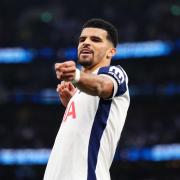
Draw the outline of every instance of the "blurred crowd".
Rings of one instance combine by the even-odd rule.
[[[0,48],[7,47],[17,47],[34,48],[51,47],[55,49],[73,47],[77,45],[79,33],[83,24],[87,19],[97,17],[109,20],[117,27],[119,34],[119,42],[132,42],[154,40],[175,40],[180,39],[180,2],[176,0],[153,0],[149,1],[141,0],[134,1],[124,0],[98,0],[84,1],[60,0],[28,0],[26,1],[0,0]],[[180,67],[179,54],[170,55],[172,56],[143,59],[131,59],[123,61],[117,61],[112,63],[119,63],[126,71],[129,77],[129,83],[131,98],[131,104],[123,131],[119,146],[120,149],[133,147],[137,148],[150,147],[156,144],[161,144],[178,143],[180,136],[180,110],[179,106],[180,94],[180,72],[178,67]],[[26,64],[0,64],[0,148],[51,148],[60,125],[65,108],[61,105],[60,100],[56,103],[38,102],[39,92],[45,89],[55,90],[57,82],[53,68],[54,60],[46,62],[42,61]],[[0,179],[31,180],[41,179],[44,171],[44,167],[38,167],[20,166],[8,168],[4,166],[0,166]],[[180,178],[176,176],[164,175],[163,170],[153,171],[157,175],[148,175],[145,173],[138,176],[138,165],[136,170],[131,169],[133,176],[128,175],[129,169],[123,171],[125,174],[118,175],[115,171],[112,175],[112,180],[128,180],[132,179],[145,180],[175,180]],[[179,94],[174,92],[175,87]],[[20,95],[25,94],[26,98]]]
[[[56,133],[60,125],[65,108],[61,104],[57,94],[55,91],[56,87],[59,82],[56,79],[52,63],[47,63],[41,64],[33,63],[31,64],[13,64],[3,65],[0,69],[1,80],[0,83],[1,90],[0,97],[1,101],[0,105],[1,121],[0,131],[1,147],[12,148],[32,148],[51,147],[53,143]],[[143,59],[135,61],[129,60],[121,62],[120,63],[127,72],[129,77],[129,85],[131,97],[131,105],[128,114],[127,120],[122,135],[121,144],[121,148],[132,147],[140,148],[159,144],[178,143],[180,135],[180,119],[179,102],[180,94],[166,93],[165,87],[169,84],[180,84],[180,74],[178,70],[179,63],[178,58],[174,57],[173,64],[171,58],[167,60],[153,59]],[[57,101],[53,102],[44,100],[45,101],[40,100],[40,92],[45,89],[50,92],[51,92],[49,96],[57,95]],[[48,106],[47,102],[51,102]]]
[[[28,104],[24,103],[17,105],[12,103],[0,107],[1,120],[0,133],[1,145],[0,143],[1,148],[51,148],[53,144],[56,134],[60,126],[61,121],[65,108],[61,105],[42,105]],[[138,100],[136,96],[136,98],[132,98],[131,106],[128,115],[127,119],[122,135],[120,142],[120,150],[123,150],[125,148],[135,148],[152,147],[157,144],[164,144],[179,143],[180,133],[180,122],[179,105],[176,100],[172,101],[168,104],[164,101],[166,100],[162,98],[162,102],[156,100],[144,99]]]
[[[107,0],[98,0],[100,1],[93,0],[85,2],[82,0],[75,1],[73,2],[69,0],[54,0],[50,2],[48,0],[42,1],[27,1],[26,3],[22,0],[18,1],[18,5],[15,1],[5,0],[0,1],[0,46],[12,46],[35,47],[47,47],[62,48],[76,45],[78,40],[79,33],[82,25],[87,19],[97,17],[104,18],[114,23],[118,30],[120,42],[144,41],[151,40],[174,40],[180,37],[180,3],[176,0],[156,0],[148,1],[140,0],[136,1],[122,0],[120,1],[116,0],[112,2]]]

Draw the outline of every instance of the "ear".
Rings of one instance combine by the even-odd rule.
[[[116,54],[116,48],[110,48],[107,53],[107,58],[110,59]]]

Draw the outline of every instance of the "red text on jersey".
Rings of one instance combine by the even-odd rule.
[[[74,102],[73,100],[71,103],[67,108],[64,115],[63,120],[63,122],[64,120],[65,122],[70,115],[72,119],[76,119],[76,114]]]

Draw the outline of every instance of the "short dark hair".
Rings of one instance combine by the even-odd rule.
[[[107,31],[107,39],[111,41],[113,44],[115,48],[118,42],[118,34],[117,30],[114,26],[114,25],[109,22],[102,19],[96,18],[94,18],[89,20],[84,24],[82,29],[89,27],[95,28],[99,28]]]

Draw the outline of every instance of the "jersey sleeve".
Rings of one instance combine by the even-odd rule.
[[[98,74],[100,75],[104,75],[108,77],[113,81],[114,87],[114,91],[112,97],[123,95],[127,90],[128,89],[127,85],[128,87],[128,78],[125,72],[122,68],[121,66],[106,66],[108,67],[103,67],[99,69]]]

